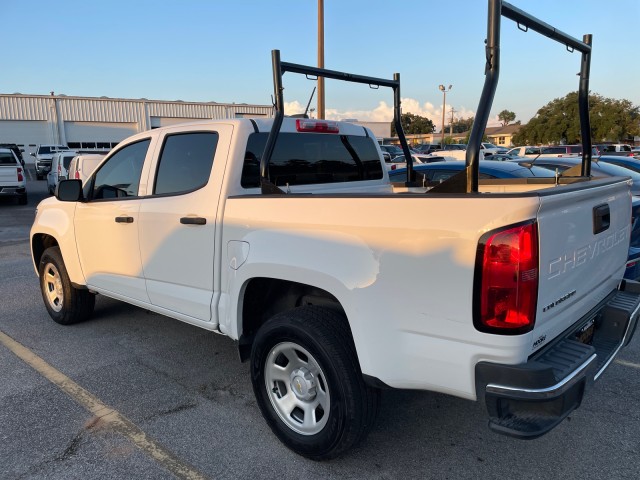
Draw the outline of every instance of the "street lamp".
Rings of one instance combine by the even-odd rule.
[[[442,120],[442,124],[441,133],[442,137],[441,142],[441,148],[444,148],[445,130],[445,122],[446,100],[446,94],[451,90],[452,86],[453,85],[449,85],[446,89],[444,85],[440,84],[439,88],[443,93],[443,101]]]

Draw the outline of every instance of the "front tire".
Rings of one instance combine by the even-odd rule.
[[[314,306],[306,306],[275,315],[258,332],[252,348],[251,359],[251,377],[258,405],[272,430],[284,444],[297,453],[316,461],[336,457],[357,444],[366,436],[376,417],[379,392],[365,384],[362,375],[346,318],[340,313],[330,309]]]
[[[92,315],[95,303],[95,295],[89,291],[73,287],[67,273],[59,247],[49,247],[42,255],[39,265],[40,287],[45,306],[49,314],[54,321],[62,325],[69,325],[86,320]]]

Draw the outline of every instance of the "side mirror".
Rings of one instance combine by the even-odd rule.
[[[70,179],[68,180],[63,180],[58,183],[55,190],[55,196],[59,201],[68,202],[74,202],[83,201],[82,181],[75,179]]]
[[[20,152],[24,153],[26,151],[24,149],[20,149]]]
[[[30,155],[34,157],[36,156],[34,152],[31,152]]]

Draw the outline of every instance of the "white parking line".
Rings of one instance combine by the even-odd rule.
[[[615,363],[617,363],[621,365],[633,368],[640,369],[640,364],[630,362],[622,360],[616,360]]]
[[[141,450],[151,457],[163,467],[180,479],[191,480],[206,480],[206,477],[199,472],[193,467],[185,463],[167,449],[152,439],[141,429],[117,411],[102,403],[99,399],[50,365],[34,353],[4,333],[0,330],[0,343],[4,344],[9,350],[44,377],[57,386],[77,403],[94,416],[93,420],[90,424],[98,422],[105,424],[131,441]]]

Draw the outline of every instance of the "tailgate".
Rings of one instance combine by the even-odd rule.
[[[565,330],[601,301],[617,287],[623,275],[628,254],[631,225],[631,194],[626,180],[609,178],[587,182],[592,188],[581,188],[577,185],[565,193],[552,192],[540,195],[540,208],[538,220],[540,249],[540,278],[535,330],[536,346],[547,343]]]
[[[18,183],[17,169],[17,165],[6,166],[0,165],[0,183],[5,184],[10,184],[14,185]]]

